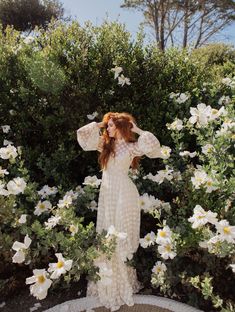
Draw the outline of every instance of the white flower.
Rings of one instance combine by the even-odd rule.
[[[21,225],[22,224],[26,223],[27,219],[26,221],[27,217],[27,214],[22,214],[18,221]]]
[[[51,209],[52,208],[52,204],[48,201],[47,200],[43,201],[39,201],[36,206],[34,211],[34,215],[37,215],[38,216],[42,214],[42,213],[47,211]]]
[[[124,86],[124,84],[130,85],[131,83],[130,84],[130,79],[126,77],[125,78],[123,74],[120,74],[122,75],[118,77],[118,84],[122,86]]]
[[[222,220],[217,223],[216,224],[216,228],[218,232],[220,235],[221,239],[231,243],[235,243],[235,226],[231,226],[227,220]]]
[[[73,201],[74,200],[77,199],[77,198],[79,194],[79,192],[75,192],[72,190],[68,191],[64,194],[71,197]]]
[[[221,105],[225,105],[230,103],[231,102],[231,98],[228,96],[223,96],[219,99],[218,104]]]
[[[164,228],[162,229],[158,229],[158,231],[156,239],[156,243],[161,244],[166,244],[167,242],[170,243],[171,241],[171,237],[172,233],[169,227],[170,226],[164,226]]]
[[[227,78],[223,78],[222,80],[222,84],[224,84],[229,87],[232,88],[234,88],[235,86],[235,77],[232,78],[232,79],[228,77]]]
[[[153,181],[158,183],[159,184],[163,183],[164,179],[171,181],[173,178],[173,174],[171,174],[175,171],[173,169],[169,169],[169,167],[170,166],[166,165],[166,168],[162,170],[156,172],[158,173],[154,176],[150,173],[142,178],[145,179],[147,178]]]
[[[199,242],[199,246],[202,248],[206,248],[211,253],[213,253],[214,246],[218,243],[222,242],[220,235],[214,235],[211,231],[210,233],[210,237],[212,237],[208,240]]]
[[[3,144],[5,146],[9,145],[13,145],[13,142],[8,140],[4,139]]]
[[[183,151],[178,153],[180,154],[179,155],[183,157],[185,156],[189,156],[190,158],[194,158],[197,154],[195,150],[195,152]]]
[[[69,227],[69,231],[70,231],[72,236],[74,236],[78,231],[78,225],[76,224],[77,225],[71,224]]]
[[[47,196],[55,194],[59,191],[58,190],[56,187],[49,187],[48,185],[44,185],[40,191],[38,191],[38,194],[42,197],[40,198],[45,198]]]
[[[9,145],[6,147],[0,148],[0,157],[3,159],[8,159],[13,158],[14,160],[17,156],[18,155],[17,150],[14,146],[10,145]]]
[[[215,179],[210,178],[212,177],[207,177],[206,181],[204,185],[206,189],[206,193],[211,193],[213,191],[218,189],[219,187],[214,184],[218,183],[219,182]]]
[[[78,193],[78,196],[80,194],[84,194],[85,192],[82,187],[83,186],[78,185],[75,189],[76,193]]]
[[[235,273],[235,264],[230,264],[229,266],[231,267],[233,272]]]
[[[112,224],[111,226],[109,226],[107,233],[105,237],[108,238],[111,236],[116,236],[118,238],[122,239],[126,239],[127,237],[127,233],[123,232],[118,232]]]
[[[6,304],[4,301],[0,303],[0,308],[3,308]]]
[[[196,169],[194,172],[194,177],[191,177],[191,181],[195,188],[195,189],[199,189],[201,185],[203,185],[207,180],[208,176],[206,172],[201,169]]]
[[[204,153],[206,155],[213,152],[214,150],[215,152],[215,149],[213,145],[211,144],[207,144],[203,146],[202,147],[202,153]]]
[[[93,187],[98,187],[100,185],[101,181],[101,179],[98,179],[97,176],[88,176],[86,177],[85,178],[85,179],[83,183],[85,185],[89,185]]]
[[[61,219],[61,217],[59,216],[54,216],[50,217],[47,221],[48,222],[44,222],[46,229],[51,229],[55,227],[59,222]]]
[[[3,133],[8,133],[10,130],[10,126],[8,125],[4,125],[2,126],[1,126]]]
[[[12,259],[14,263],[20,263],[24,262],[25,258],[25,253],[26,251],[29,247],[32,241],[27,234],[24,239],[24,243],[19,242],[17,241],[13,243],[12,249],[16,251],[15,255],[12,258]]]
[[[30,308],[30,312],[32,312],[38,310],[39,307],[41,307],[41,304],[39,303],[35,303],[33,307]]]
[[[24,38],[23,42],[26,44],[30,44],[35,40],[34,37],[30,36],[28,36]]]
[[[144,238],[140,238],[140,240],[139,241],[142,248],[146,248],[150,246],[155,244],[156,235],[155,234],[152,230],[151,232],[145,235]]]
[[[69,195],[64,195],[63,199],[58,201],[60,202],[56,205],[60,208],[64,208],[64,207],[68,208],[72,203],[72,199],[73,200],[71,196]]]
[[[96,111],[91,114],[88,114],[87,117],[89,120],[93,120],[94,119],[98,116],[98,112]]]
[[[169,96],[170,99],[172,99],[178,96],[180,94],[178,93],[171,92]]]
[[[192,217],[188,218],[188,221],[192,223],[192,228],[197,228],[208,223],[208,222],[212,224],[216,224],[218,220],[217,221],[216,215],[217,217],[217,213],[214,213],[209,210],[207,213],[200,205],[196,205],[194,209],[194,213]]]
[[[15,178],[7,183],[7,187],[9,194],[13,194],[16,195],[20,193],[24,193],[24,191],[27,185],[23,178],[18,177],[16,178]]]
[[[203,103],[201,103],[197,105],[197,108],[193,107],[190,107],[190,112],[192,116],[189,118],[189,122],[193,124],[195,124],[195,122],[198,127],[206,126],[208,123],[209,116],[211,115],[211,106],[207,106]]]
[[[92,211],[97,210],[97,202],[94,200],[93,200],[89,203],[91,204],[87,207],[90,208]]]
[[[110,70],[114,72],[114,79],[116,79],[123,70],[123,68],[121,67],[116,66]]]
[[[171,258],[172,260],[176,255],[176,254],[173,249],[173,245],[171,243],[167,242],[163,244],[158,246],[158,251],[163,259],[167,259]]]
[[[4,190],[5,184],[0,181],[0,195],[7,196],[9,195],[9,193],[5,188]]]
[[[180,104],[184,103],[185,102],[189,99],[190,95],[184,93],[180,93],[176,98],[175,101]]]
[[[160,261],[157,261],[152,269],[152,272],[157,275],[162,274],[167,271],[167,268],[165,264]]]
[[[4,175],[8,175],[9,173],[6,169],[2,169],[1,165],[0,168],[0,177],[4,177]]]
[[[144,212],[147,212],[153,209],[159,208],[161,205],[161,201],[159,199],[155,199],[155,197],[146,193],[145,193],[139,197],[140,207]]]
[[[167,125],[166,123],[167,129],[172,130],[177,130],[179,131],[183,129],[183,121],[180,119],[177,118],[170,124],[167,123]]]
[[[221,129],[216,131],[216,135],[219,136],[225,134],[230,133],[230,129],[231,129],[235,127],[235,122],[232,121],[234,120],[227,118],[225,118],[225,119],[222,125],[221,124]]]
[[[165,159],[168,159],[170,157],[171,149],[170,147],[162,145],[161,148],[161,153],[163,157],[161,158]]]
[[[52,280],[48,279],[47,276],[48,274],[45,269],[39,269],[41,270],[36,269],[34,270],[33,271],[33,276],[26,279],[26,284],[34,284],[30,286],[30,293],[38,299],[40,300],[44,299],[47,295],[48,290],[50,287],[52,283]]]
[[[99,273],[96,273],[102,278],[97,282],[100,284],[107,286],[111,284],[112,282],[112,278],[113,272],[111,268],[107,266],[108,265],[104,262],[100,262],[96,264],[99,268]]]
[[[209,122],[210,120],[214,120],[220,117],[221,116],[225,116],[229,113],[225,110],[225,108],[223,105],[219,110],[212,108],[209,116],[208,117]]]
[[[60,274],[64,274],[71,269],[73,261],[74,260],[65,260],[62,255],[61,253],[57,253],[55,254],[58,260],[58,262],[56,263],[50,263],[49,265],[48,272],[52,272],[50,278],[55,279],[59,278],[62,275]]]

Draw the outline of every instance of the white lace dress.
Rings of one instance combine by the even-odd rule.
[[[110,157],[106,169],[103,170],[98,203],[97,223],[96,229],[99,234],[103,229],[107,230],[112,224],[117,231],[127,233],[127,239],[118,239],[116,250],[110,261],[104,257],[97,259],[96,264],[100,267],[101,279],[97,283],[89,282],[87,292],[87,296],[96,296],[105,307],[115,311],[119,309],[121,305],[126,304],[130,306],[134,304],[133,299],[133,293],[139,292],[140,286],[137,278],[135,269],[125,264],[126,258],[131,259],[139,244],[140,220],[140,213],[139,194],[137,188],[128,175],[130,165],[134,157],[145,155],[151,158],[162,157],[159,140],[150,132],[146,131],[142,131],[138,138],[138,142],[127,142],[123,139],[117,140],[115,148],[116,153],[115,157]],[[77,139],[83,150],[88,151],[95,150],[102,151],[102,142],[100,137],[98,123],[92,122],[77,130]]]

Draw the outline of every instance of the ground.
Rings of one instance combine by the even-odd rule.
[[[34,303],[39,303],[42,305],[35,311],[39,312],[44,311],[49,308],[66,301],[79,298],[85,296],[85,292],[84,281],[73,284],[69,288],[61,289],[53,289],[55,290],[50,289],[46,298],[42,300],[38,300],[30,294],[29,287],[28,285],[7,296],[6,298],[0,300],[0,306],[3,301],[6,304],[2,308],[0,307],[0,312],[23,312],[30,311],[30,308],[34,307]]]

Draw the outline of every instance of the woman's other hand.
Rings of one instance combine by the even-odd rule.
[[[132,126],[131,131],[136,133],[139,134],[144,130],[141,130],[139,127],[138,129],[137,125],[132,121],[129,122],[133,125]]]

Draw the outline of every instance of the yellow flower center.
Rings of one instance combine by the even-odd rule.
[[[165,247],[166,251],[169,252],[171,251],[171,245],[169,244],[168,243]]]
[[[224,234],[230,234],[231,232],[229,227],[225,227],[223,228]]]
[[[207,185],[210,186],[212,185],[212,181],[207,181]]]
[[[42,202],[39,206],[40,209],[45,209],[45,206]]]
[[[41,284],[44,283],[46,279],[45,279],[44,275],[41,275],[37,277],[38,284],[39,283]]]
[[[202,219],[206,216],[199,216],[201,215],[197,216],[197,219]]]
[[[151,240],[150,236],[146,236],[146,240],[149,241]]]
[[[58,261],[58,263],[56,265],[57,268],[62,268],[64,266],[64,262],[60,261]]]
[[[71,225],[69,229],[70,232],[74,232],[75,230],[75,226],[73,225]]]
[[[217,114],[218,110],[214,109],[211,110],[212,114],[215,114],[213,115]]]
[[[162,237],[166,237],[166,232],[164,231],[160,231],[160,234],[158,234]]]

